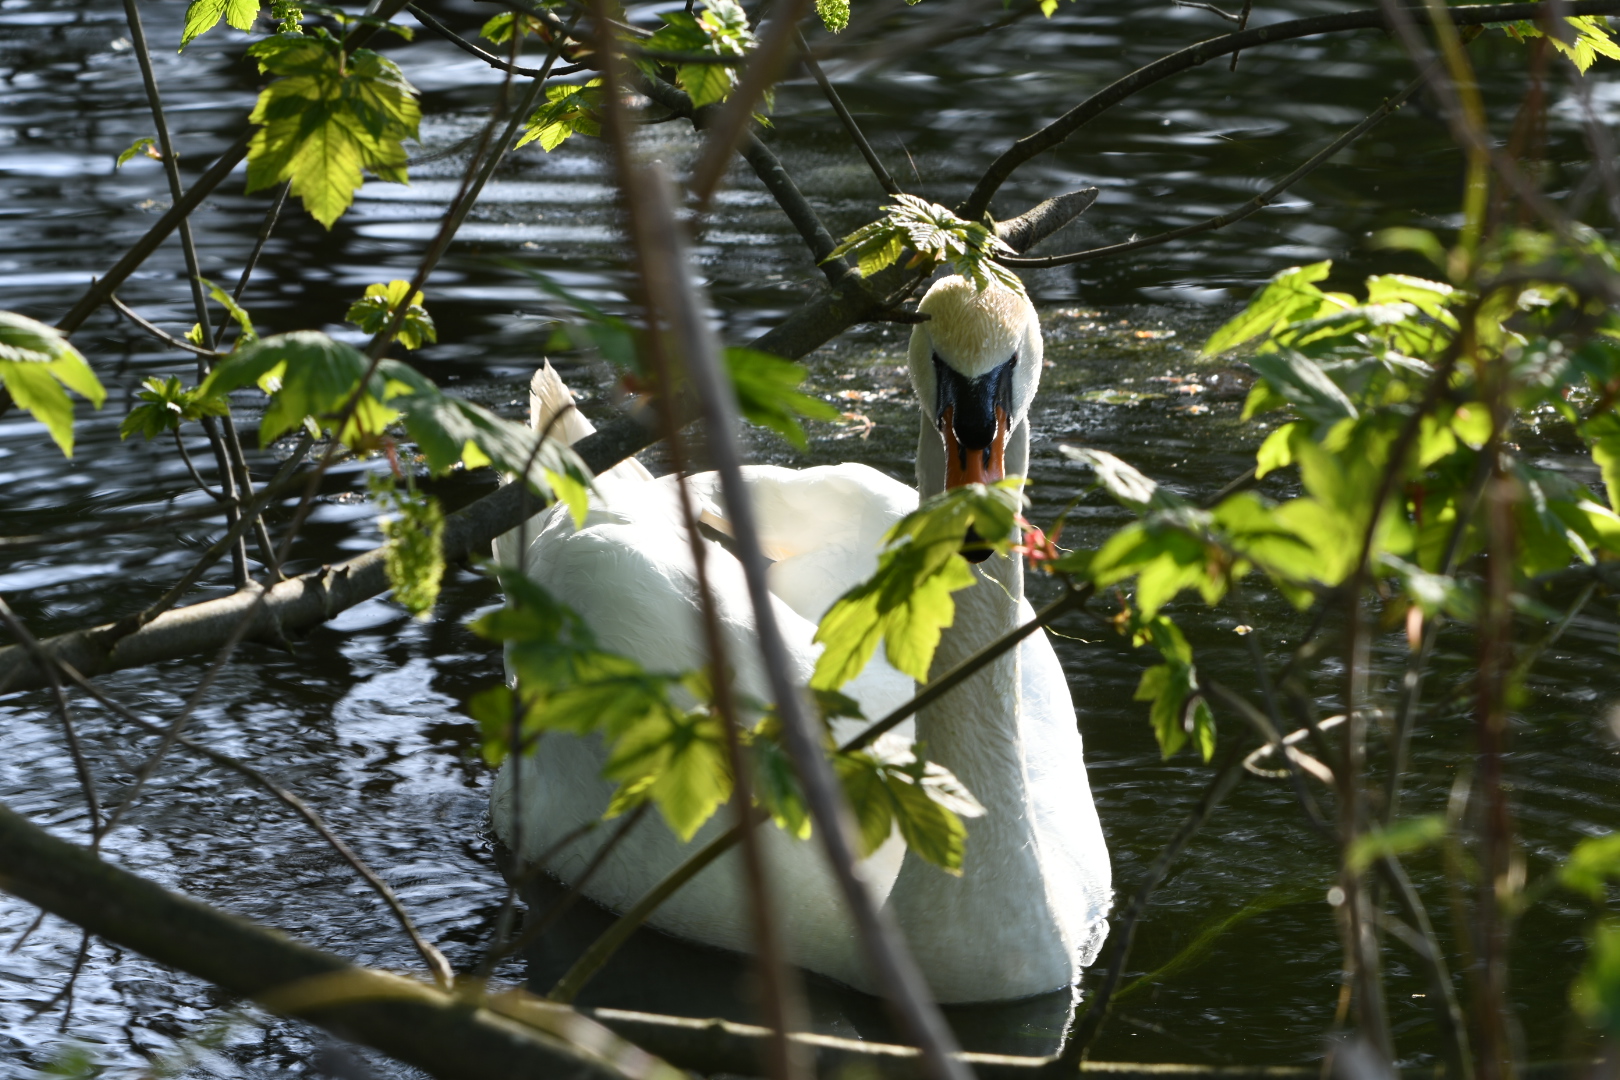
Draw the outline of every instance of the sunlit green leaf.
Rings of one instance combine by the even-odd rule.
[[[1572,1004],[1589,1025],[1614,1037],[1620,1037],[1620,921],[1608,919],[1595,926],[1588,940],[1588,953],[1586,963],[1571,992]]]
[[[515,146],[520,147],[537,140],[548,154],[573,134],[600,135],[601,79],[595,78],[583,84],[567,84],[546,87],[546,101],[529,118],[525,126],[525,132]]]
[[[1572,850],[1559,872],[1559,881],[1566,887],[1597,900],[1603,899],[1605,884],[1620,878],[1620,832],[1611,832],[1601,836],[1584,839]]]
[[[72,457],[74,444],[73,405],[66,391],[78,393],[99,410],[106,398],[106,391],[85,360],[58,329],[12,312],[0,311],[0,383],[18,405],[43,424],[65,456]]]
[[[952,624],[956,610],[950,594],[978,580],[961,551],[970,526],[983,544],[1002,554],[1010,549],[1015,516],[1021,500],[1014,481],[990,486],[968,485],[938,495],[896,524],[887,535],[876,574],[840,598],[822,619],[814,640],[825,645],[810,685],[818,689],[837,689],[866,668],[880,640],[892,665],[916,679],[925,681],[942,629]]]
[[[391,60],[363,48],[346,57],[338,40],[321,34],[279,34],[256,43],[247,51],[259,61],[261,69],[280,76],[262,91],[250,120],[260,126],[249,147],[246,191],[250,193],[289,180],[308,211],[327,228],[349,207],[367,169],[382,180],[406,183],[404,139],[416,137],[421,116],[416,91]]]
[[[222,19],[235,29],[245,31],[250,30],[257,18],[260,10],[259,0],[192,0],[187,9],[180,45],[181,49],[199,36],[214,28]]]
[[[908,245],[922,260],[947,264],[982,291],[993,281],[1023,296],[1023,284],[1014,272],[996,261],[996,256],[1015,254],[999,237],[982,223],[964,221],[945,207],[908,194],[899,194],[895,204],[882,207],[885,216],[849,234],[824,261],[853,255],[862,274],[868,277],[898,260]]]
[[[143,153],[154,160],[162,160],[162,154],[155,149],[156,141],[150,137],[144,137],[134,141],[131,145],[117,156],[115,164],[115,169],[130,161],[138,154]]]
[[[1287,269],[1276,274],[1263,290],[1251,300],[1245,310],[1217,330],[1204,345],[1201,355],[1212,356],[1230,350],[1271,332],[1274,328],[1313,316],[1319,311],[1326,297],[1314,284],[1327,278],[1332,261],[1324,261],[1306,266]]]
[[[362,390],[361,381],[371,367],[369,360],[350,345],[312,330],[268,337],[238,350],[220,362],[202,384],[201,393],[218,396],[254,384],[273,398],[260,423],[260,445],[268,445],[286,432],[302,425],[306,416],[315,418],[323,427],[329,427],[352,400],[355,408],[339,437],[351,447],[383,432],[400,414],[384,402],[389,395],[384,377],[375,370]]]
[[[368,286],[362,299],[351,305],[345,316],[346,320],[353,323],[366,333],[375,335],[391,324],[410,287],[410,282],[396,279],[385,284],[373,284]],[[395,339],[406,349],[419,349],[423,344],[437,342],[436,326],[423,305],[423,294],[419,289],[410,299]]]

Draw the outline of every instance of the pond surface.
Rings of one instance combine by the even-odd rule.
[[[1198,365],[1197,346],[1255,285],[1283,267],[1329,257],[1347,288],[1371,270],[1424,268],[1368,249],[1368,233],[1383,226],[1454,224],[1460,169],[1436,116],[1419,100],[1247,223],[1124,258],[1028,275],[1045,321],[1050,361],[1034,423],[1036,520],[1049,519],[1077,489],[1055,446],[1065,439],[1111,450],[1185,494],[1208,494],[1244,471],[1265,427],[1239,421],[1243,376]],[[499,599],[480,577],[455,570],[434,619],[415,623],[385,600],[359,605],[285,652],[244,647],[194,714],[192,735],[262,766],[311,802],[380,871],[459,968],[476,963],[504,894],[484,815],[490,774],[479,762],[465,698],[500,678],[500,657],[464,624]],[[1141,926],[1129,984],[1095,1058],[1278,1065],[1316,1060],[1337,1003],[1338,944],[1325,893],[1333,861],[1283,787],[1247,781],[1189,849]],[[1044,250],[1092,246],[1187,223],[1240,204],[1405,84],[1411,69],[1378,34],[1362,33],[1247,52],[1233,74],[1223,60],[1138,96],[1019,173],[996,202],[1002,217],[1086,183],[1104,189],[1097,206]],[[1133,67],[1222,29],[1215,17],[1191,8],[1085,0],[982,36],[963,32],[1003,17],[995,2],[931,0],[856,10],[888,21],[878,35],[852,28],[826,65],[891,170],[908,189],[953,204],[1006,144]],[[140,156],[115,173],[112,158],[152,127],[118,3],[0,0],[0,306],[52,322],[168,205],[159,164]],[[399,1066],[339,1049],[305,1027],[271,1019],[125,951],[93,941],[70,1009],[32,1015],[65,985],[81,936],[52,918],[13,949],[35,911],[0,896],[0,1007],[0,1074],[31,1075],[73,1038],[120,1075],[137,1075],[155,1057],[194,1076],[410,1075]],[[609,308],[624,305],[626,283],[598,146],[576,138],[548,156],[531,146],[502,168],[427,290],[442,339],[418,360],[441,383],[516,417],[557,313],[520,270],[538,268]],[[282,807],[236,777],[175,754],[106,848],[131,870],[364,963],[406,970],[415,957],[371,893]],[[476,130],[499,81],[477,61],[428,36],[388,48],[424,94],[423,148],[409,188],[373,183],[329,233],[298,210],[286,214],[244,299],[263,332],[315,327],[359,341],[341,315],[366,284],[410,275],[464,164],[457,146]],[[169,444],[120,443],[116,429],[143,377],[191,371],[190,361],[102,312],[74,337],[112,393],[101,413],[80,416],[77,457],[65,462],[26,415],[0,419],[0,532],[38,535],[89,522],[126,522],[202,502]],[[1532,876],[1582,837],[1614,828],[1620,755],[1601,717],[1620,693],[1613,602],[1595,602],[1546,653],[1518,717],[1511,773]],[[1119,887],[1130,888],[1197,798],[1208,770],[1187,755],[1162,762],[1133,689],[1147,660],[1098,619],[1076,615],[1057,626]],[[40,635],[121,617],[158,597],[214,535],[206,524],[0,550],[0,591]],[[916,414],[903,374],[904,327],[860,327],[811,359],[813,386],[850,415],[817,428],[808,455],[756,436],[755,460],[804,464],[860,459],[910,482]],[[746,341],[807,297],[820,276],[757,182],[736,171],[698,251],[727,341]],[[165,100],[188,168],[210,159],[240,131],[259,84],[236,33],[218,29],[176,57],[182,3],[143,4]],[[780,90],[771,140],[836,234],[868,220],[883,197],[810,83]],[[86,819],[58,722],[40,693],[0,699],[0,801],[65,836],[82,837]],[[1554,903],[1524,920],[1515,971],[1527,1055],[1543,1060],[1579,1049],[1564,1006],[1588,912]],[[294,550],[294,571],[342,559],[380,542],[358,462],[338,468]],[[268,203],[234,178],[194,218],[205,274],[234,282]],[[1420,737],[1406,804],[1412,813],[1443,809],[1468,724],[1466,701],[1445,699]],[[85,700],[75,704],[103,799],[116,803],[154,744]],[[171,241],[120,293],[125,302],[175,334],[193,323],[179,250]],[[1046,1052],[1062,1019],[1045,1007],[955,1013],[970,1047]],[[107,690],[154,718],[173,715],[208,666],[202,657],[108,676]],[[1237,687],[1253,685],[1237,620],[1183,602],[1178,610],[1206,669]],[[1426,1064],[1436,1047],[1420,980],[1393,951],[1388,971],[1403,1062]],[[1576,102],[1560,73],[1547,143],[1549,188],[1566,191],[1585,176]],[[1499,132],[1508,129],[1523,82],[1524,53],[1497,37],[1474,46]],[[1280,656],[1305,628],[1289,608],[1258,594],[1252,616],[1266,651]],[[663,979],[680,961],[603,983],[597,998],[682,1000]],[[1065,542],[1090,542],[1125,519],[1094,496],[1074,513]],[[601,371],[579,356],[556,357],[590,412],[606,411]],[[1431,697],[1451,694],[1471,662],[1469,641],[1445,639]],[[644,137],[677,167],[695,148],[690,133],[666,123]],[[1539,464],[1573,467],[1572,445],[1555,432],[1525,437]],[[469,35],[494,8],[459,0],[436,7]],[[1256,20],[1345,9],[1298,0],[1257,5]],[[1439,865],[1412,860],[1446,936]],[[844,1001],[844,1029],[882,1036],[875,1009]],[[1593,77],[1597,107],[1613,120],[1620,88],[1601,67]],[[466,478],[438,490],[459,505],[493,485]],[[1381,641],[1380,671],[1394,677],[1405,645]],[[261,476],[275,466],[275,448],[251,454]],[[197,598],[229,589],[216,572]],[[517,959],[497,974],[523,979]]]

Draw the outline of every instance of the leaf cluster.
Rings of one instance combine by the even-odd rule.
[[[1482,258],[1484,286],[1469,289],[1401,274],[1370,277],[1362,297],[1323,288],[1332,266],[1322,263],[1282,271],[1208,341],[1205,356],[1242,348],[1257,377],[1244,416],[1285,413],[1256,452],[1256,476],[1296,469],[1301,493],[1279,503],[1247,490],[1200,509],[1102,450],[1063,448],[1137,518],[1092,550],[1067,553],[1050,564],[1053,570],[1101,587],[1134,586],[1121,628],[1163,656],[1138,686],[1163,752],[1172,754],[1192,736],[1207,756],[1214,741],[1187,644],[1162,611],[1188,589],[1213,606],[1242,578],[1256,572],[1302,609],[1343,584],[1361,567],[1379,583],[1389,608],[1470,623],[1480,614],[1478,570],[1471,561],[1485,546],[1479,499],[1483,462],[1498,461],[1514,484],[1514,573],[1519,590],[1542,573],[1620,556],[1620,514],[1566,474],[1538,467],[1512,445],[1515,418],[1535,409],[1559,415],[1589,443],[1613,499],[1620,479],[1620,419],[1612,408],[1620,382],[1620,325],[1581,284],[1592,263],[1612,265],[1607,245],[1589,236],[1575,253],[1540,233],[1506,233]],[[1482,388],[1486,370],[1508,371],[1512,381],[1505,408],[1487,403]]]
[[[347,311],[345,318],[366,333],[375,335],[391,324],[411,287],[409,282],[397,279],[384,284],[373,284],[368,286],[362,299],[355,302]],[[405,349],[417,350],[425,343],[437,343],[437,331],[434,321],[423,305],[423,295],[419,289],[410,299],[395,339]]]
[[[1615,42],[1605,16],[1566,16],[1564,20],[1574,31],[1553,35],[1551,39],[1553,46],[1573,63],[1583,75],[1599,56],[1620,60],[1620,45]],[[1518,20],[1510,23],[1494,24],[1516,40],[1523,42],[1547,36],[1533,20]]]
[[[379,526],[386,542],[385,568],[397,602],[418,619],[430,619],[439,594],[445,568],[443,549],[444,515],[440,501],[409,483],[402,489],[391,472],[372,475],[369,479],[371,493],[384,515]]]
[[[681,11],[659,12],[665,24],[640,44],[644,50],[652,52],[721,58],[740,58],[756,46],[756,40],[743,7],[734,0],[707,0],[702,11],[696,15]],[[716,63],[682,63],[674,60],[675,80],[697,108],[723,101],[736,83],[737,77],[733,66]],[[664,61],[642,61],[641,65],[650,73]]]
[[[166,432],[177,431],[184,422],[200,420],[203,416],[220,416],[227,412],[226,401],[205,394],[198,387],[186,387],[177,376],[147,378],[136,395],[141,404],[135,406],[120,425],[120,436],[127,439],[130,435],[140,434],[149,440]]]
[[[585,83],[548,86],[545,91],[546,100],[527,120],[524,133],[515,145],[521,147],[536,140],[548,154],[575,133],[595,137],[600,134],[600,109],[602,105],[601,78],[594,78]]]
[[[852,255],[860,272],[867,277],[897,262],[909,248],[914,253],[907,266],[947,264],[982,291],[993,282],[1024,296],[1023,284],[1014,272],[996,261],[996,256],[1015,253],[985,224],[963,220],[947,208],[910,194],[899,194],[895,204],[882,207],[885,216],[856,230],[843,240],[824,261]]]
[[[580,735],[600,733],[610,746],[604,776],[618,782],[609,817],[651,799],[676,835],[688,840],[729,796],[733,782],[721,724],[708,707],[709,689],[700,676],[649,672],[632,659],[600,649],[585,620],[516,569],[494,571],[509,603],[472,624],[476,634],[503,644],[516,687],[496,686],[473,697],[469,709],[480,725],[486,758],[493,764],[518,749],[528,750],[544,731],[565,731]]]

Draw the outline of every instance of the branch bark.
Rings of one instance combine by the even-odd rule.
[[[464,1000],[401,976],[358,966],[171,891],[100,859],[87,849],[54,837],[0,805],[0,888],[110,941],[267,1006],[379,1050],[446,1080],[486,1080],[540,1076],[571,1080],[685,1080],[684,1075],[583,1016],[510,995],[484,1001]]]

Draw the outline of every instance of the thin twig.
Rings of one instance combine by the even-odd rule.
[[[1078,1076],[1080,1063],[1107,1018],[1113,995],[1123,975],[1138,923],[1153,893],[1184,849],[1244,774],[1241,765],[1246,752],[1245,744],[1237,740],[1207,785],[1199,800],[1143,877],[1111,935],[1113,943],[1109,966],[1102,984],[1093,994],[1088,1009],[1077,1021],[1063,1052],[1043,1072],[1054,1079]]]
[[[891,195],[900,195],[902,190],[889,173],[862,132],[854,117],[816,60],[801,33],[795,28],[795,33],[803,62],[829,102],[884,191]]]
[[[649,814],[652,803],[641,804],[621,820],[616,830],[601,846],[575,881],[571,882],[564,894],[539,915],[533,916],[517,938],[497,949],[492,949],[485,962],[493,971],[493,964],[506,956],[521,950],[539,938],[585,895],[584,891],[599,870],[630,833]],[[552,850],[559,850],[564,845],[560,842],[552,845]]]
[[[173,336],[142,317],[124,303],[114,294],[109,293],[107,301],[122,315],[148,334],[172,348],[183,350],[205,358],[213,358],[219,355],[216,351]]]
[[[232,756],[213,749],[181,733],[173,738],[178,744],[250,779],[296,813],[351,866],[383,900],[443,988],[449,988],[454,982],[453,972],[443,954],[423,937],[395,893],[375,871],[329,827],[319,813],[291,791],[278,784],[258,769]],[[104,693],[66,661],[55,661],[54,665],[83,691],[128,722],[151,734],[166,737],[171,730],[146,720]]]
[[[184,195],[178,160],[151,61],[137,0],[124,0],[124,8],[132,42],[156,130],[164,168],[173,202],[178,204]],[[207,306],[208,298],[202,283],[200,266],[189,216],[179,221],[178,232],[187,271],[201,341],[213,340]],[[204,416],[201,422],[220,468],[220,484],[227,501],[226,520],[232,524],[241,511],[231,448],[210,417]],[[231,551],[234,583],[239,590],[248,580],[246,547],[239,540]],[[204,377],[210,369],[207,360],[198,358],[198,378]],[[235,446],[235,455],[240,458],[240,446]]]
[[[690,855],[673,869],[594,941],[546,994],[547,999],[561,1003],[571,1003],[585,984],[647,918],[667,899],[729,849],[740,839],[741,827],[733,826]],[[757,825],[769,819],[767,811],[756,808],[751,823]]]
[[[229,502],[228,497],[222,493],[211,488],[200,474],[195,465],[187,449],[178,427],[172,429],[174,442],[187,469],[193,480],[202,491],[216,502],[223,503]]]
[[[1018,140],[991,164],[956,213],[969,220],[980,220],[1003,183],[1023,164],[1058,145],[1113,106],[1152,85],[1218,57],[1267,44],[1337,32],[1386,29],[1388,22],[1383,9],[1362,10],[1279,22],[1208,39],[1168,55],[1115,81],[1044,127]],[[1450,8],[1450,15],[1460,26],[1539,18],[1549,8],[1544,2],[1489,5],[1472,5]],[[1620,13],[1620,0],[1577,0],[1565,6],[1569,15],[1606,15]],[[1427,12],[1421,8],[1402,9],[1427,22]]]
[[[1244,0],[1243,6],[1239,15],[1236,19],[1238,32],[1246,29],[1253,6],[1253,0]],[[1230,57],[1229,71],[1235,72],[1240,52],[1235,50]]]
[[[101,808],[94,781],[78,737],[72,713],[51,655],[31,633],[5,600],[0,595],[0,620],[46,672],[61,719],[65,737],[89,814],[92,851],[98,849],[103,832]]]
[[[616,156],[631,238],[641,258],[650,324],[667,326],[698,397],[707,428],[709,450],[718,474],[754,616],[754,624],[771,696],[781,717],[787,752],[794,763],[811,815],[874,973],[908,1035],[918,1043],[927,1071],[936,1080],[967,1080],[968,1069],[954,1056],[957,1045],[890,915],[878,905],[858,867],[856,828],[821,742],[820,726],[811,719],[792,675],[787,649],[777,620],[749,492],[743,478],[736,439],[736,405],[721,366],[718,343],[705,314],[663,174],[656,164],[635,164]],[[728,157],[766,80],[773,74],[772,39],[779,37],[785,50],[801,0],[781,0],[785,10],[772,25],[758,54],[726,105],[742,109],[741,121],[729,132],[724,112],[716,134],[705,146],[705,161]],[[604,95],[611,101],[622,82],[616,75],[617,58],[610,52],[604,59]],[[700,206],[707,195],[701,161],[693,187]],[[596,0],[594,10],[602,11],[606,0]]]
[[[411,3],[406,5],[406,9],[420,22],[442,38],[492,67],[512,75],[543,79],[550,73],[537,69],[522,67],[502,59],[461,36],[426,11],[419,4]],[[522,31],[515,26],[513,30],[514,36],[521,36]]]

